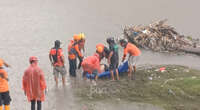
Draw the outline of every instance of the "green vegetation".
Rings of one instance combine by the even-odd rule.
[[[147,66],[138,68],[138,70],[135,76],[135,80],[128,80],[126,72],[122,75],[120,81],[111,81],[106,79],[100,80],[96,86],[87,86],[83,88],[78,88],[76,93],[84,100],[91,101],[99,101],[109,99],[113,100],[117,98],[123,100],[130,102],[136,102],[149,103],[155,105],[160,106],[167,110],[199,110],[200,106],[199,101],[200,103],[200,71],[188,68],[183,66],[173,65],[161,65],[159,66]],[[160,69],[162,67],[166,67],[165,71],[161,72]]]

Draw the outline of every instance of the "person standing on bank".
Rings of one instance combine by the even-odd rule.
[[[45,96],[44,92],[46,91],[46,82],[45,80],[43,71],[38,67],[38,61],[37,57],[33,56],[29,58],[29,61],[30,65],[25,71],[23,77],[22,85],[23,87],[24,93],[27,97],[28,101],[32,102],[31,103],[31,110],[35,110],[35,104],[37,101],[37,110],[41,110],[42,106],[42,100],[43,102],[45,100]]]
[[[55,46],[51,49],[49,53],[49,57],[51,64],[53,67],[53,72],[56,84],[57,87],[58,85],[58,78],[60,73],[62,76],[62,80],[63,86],[65,85],[65,81],[66,71],[64,64],[65,64],[64,59],[64,57],[63,52],[61,47],[60,49],[60,44],[62,43],[58,40],[55,41]]]
[[[136,70],[136,64],[139,59],[140,54],[141,56],[141,51],[133,44],[128,42],[124,39],[122,39],[120,40],[120,44],[124,49],[124,54],[122,59],[122,63],[126,58],[127,54],[129,54],[128,63],[129,67],[129,71],[128,75],[130,79],[135,79],[135,77],[133,76],[135,74]],[[133,71],[134,68],[134,74],[132,75]]]

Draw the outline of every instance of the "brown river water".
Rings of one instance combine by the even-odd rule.
[[[131,25],[148,24],[154,21],[165,18],[170,19],[168,23],[176,27],[177,31],[186,35],[190,35],[196,38],[200,38],[200,23],[199,21],[200,17],[198,13],[200,1],[196,0],[0,0],[0,57],[9,63],[12,67],[9,71],[11,98],[12,96],[11,110],[28,110],[30,107],[30,103],[28,103],[23,93],[21,83],[23,72],[29,65],[28,60],[29,56],[37,56],[39,59],[39,65],[44,71],[49,91],[42,107],[46,110],[77,110],[81,108],[81,104],[77,103],[76,102],[72,92],[71,93],[70,85],[64,89],[59,85],[58,91],[55,87],[52,72],[52,68],[49,63],[48,56],[49,49],[53,47],[54,41],[58,39],[62,41],[62,46],[65,51],[65,56],[67,57],[66,51],[67,49],[67,45],[73,34],[81,32],[85,32],[87,39],[85,55],[91,55],[94,51],[96,43],[105,43],[106,37],[113,36],[120,36],[122,33],[122,28],[126,25]],[[156,53],[148,51],[142,51],[142,55],[140,59],[139,65],[148,64],[177,64],[184,65],[199,69],[200,67],[200,57],[193,55],[175,55]],[[153,110],[158,109],[148,106],[144,106],[141,108],[136,104],[129,104],[120,106],[112,106],[112,103],[108,108],[108,110],[113,109],[125,109],[122,107],[129,107],[126,109],[143,110]],[[102,102],[99,106],[105,106]],[[70,84],[69,77],[67,83]]]

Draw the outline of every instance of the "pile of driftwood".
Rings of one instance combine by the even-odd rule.
[[[124,34],[127,39],[131,42],[142,48],[149,49],[154,50],[152,51],[157,51],[161,52],[166,51],[172,52],[177,51],[181,51],[185,48],[192,48],[197,47],[199,43],[199,39],[194,39],[190,37],[186,37],[183,35],[181,35],[177,32],[176,32],[174,28],[166,24],[166,20],[167,22],[166,18],[165,20],[161,20],[151,24],[147,26],[138,25],[138,26],[125,27],[124,30]]]

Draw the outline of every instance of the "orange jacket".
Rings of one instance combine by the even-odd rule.
[[[71,59],[75,59],[76,57],[76,53],[79,57],[83,57],[82,53],[81,53],[79,44],[78,43],[73,41],[74,40],[71,40],[69,45],[68,46],[68,57]]]
[[[24,72],[23,79],[23,90],[25,91],[28,101],[34,100],[38,100],[43,101],[45,100],[45,97],[44,92],[46,88],[46,84],[43,72],[37,65],[32,65],[34,64],[30,65],[30,67],[28,67],[28,69]]]
[[[82,65],[83,70],[89,72],[87,73],[93,74],[91,73],[95,70],[99,70],[97,71],[100,72],[100,64],[99,57],[98,57],[95,55],[87,57],[83,60],[81,67]]]
[[[131,56],[139,56],[141,54],[141,50],[140,52],[139,48],[137,48],[134,44],[128,43],[126,47],[124,49],[124,56],[123,57],[125,58],[128,52]]]
[[[58,48],[57,58],[57,62],[54,63],[54,66],[63,66],[64,64],[61,57],[63,57],[63,52],[61,48],[59,50]],[[50,51],[50,53],[49,53],[51,56],[56,55],[56,49],[52,48]]]
[[[0,93],[9,91],[8,80],[7,81],[8,77],[7,73],[4,69],[0,69]]]

